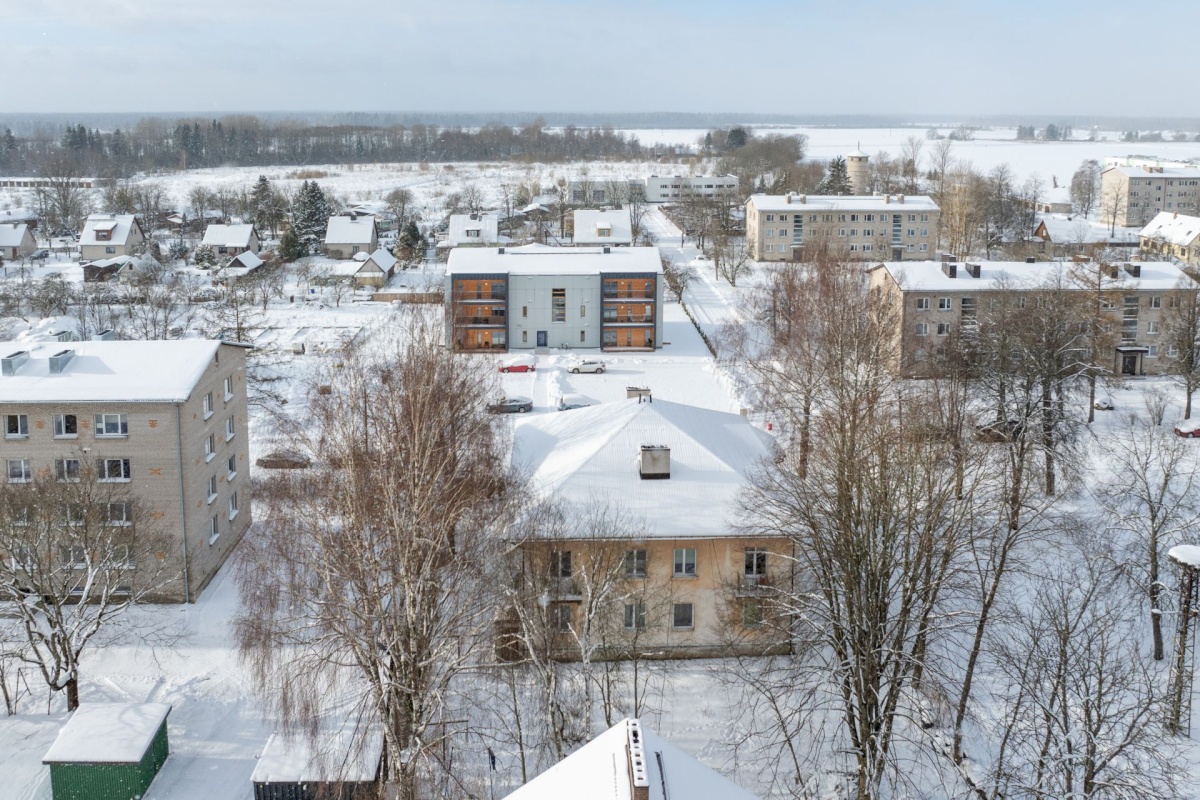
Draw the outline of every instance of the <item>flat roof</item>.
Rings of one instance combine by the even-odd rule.
[[[1055,261],[1030,263],[970,260],[966,262],[957,262],[956,277],[952,278],[946,275],[941,262],[923,261],[883,262],[870,269],[885,269],[904,291],[990,291],[1006,289],[1029,290],[1056,274],[1060,270],[1070,270],[1072,262]],[[1111,288],[1117,290],[1123,287],[1133,290],[1154,291],[1167,291],[1177,288],[1181,278],[1192,283],[1179,268],[1168,262],[1119,262],[1112,265],[1119,269],[1119,282],[1115,282]],[[1124,270],[1124,263],[1129,263],[1140,267],[1140,277],[1134,277]],[[980,278],[973,278],[966,269],[967,263],[980,265]]]
[[[269,738],[251,776],[252,783],[284,783],[341,780],[351,782],[368,782],[374,780],[379,770],[383,747],[382,732],[370,731],[356,736],[350,731],[334,731],[320,734],[314,739],[302,734],[292,735],[276,733]]]
[[[43,758],[43,763],[139,763],[171,710],[171,705],[162,703],[87,703],[81,705],[64,725],[57,738]]]
[[[555,247],[544,245],[533,244],[516,247],[455,248],[451,253],[447,267],[447,275],[498,274],[522,275],[527,274],[562,275],[614,273],[644,273],[661,274],[662,268],[659,251],[656,247],[612,247],[606,254],[603,247]]]
[[[778,195],[754,194],[747,201],[747,205],[753,204],[759,211],[788,211],[803,212],[807,210],[822,211],[835,210],[860,211],[888,211],[894,213],[902,213],[906,211],[923,211],[940,210],[936,203],[931,197],[922,195]]]

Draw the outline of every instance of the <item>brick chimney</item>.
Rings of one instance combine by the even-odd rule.
[[[649,800],[649,768],[640,721],[634,718],[626,721],[627,743],[626,750],[628,775],[630,783],[632,800]]]
[[[957,263],[945,262],[942,265],[942,270],[946,276],[953,279],[957,277]]]

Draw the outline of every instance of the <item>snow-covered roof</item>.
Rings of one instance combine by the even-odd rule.
[[[781,195],[753,194],[747,201],[747,205],[752,204],[760,211],[791,211],[795,212],[816,211],[884,211],[892,213],[939,211],[936,201],[927,196],[914,195]]]
[[[1077,214],[1046,214],[1038,217],[1039,225],[1044,225],[1049,241],[1058,244],[1096,244],[1100,243],[1121,244],[1137,244],[1140,229],[1121,227],[1112,227]]]
[[[105,402],[181,402],[187,399],[211,362],[222,342],[215,340],[179,340],[47,342],[9,341],[0,343],[0,359],[20,351],[29,351],[30,359],[19,367],[14,375],[0,375],[0,403]],[[59,374],[50,374],[49,358],[63,350],[75,352]]]
[[[95,245],[125,244],[133,227],[136,223],[135,215],[91,214],[88,218],[79,239],[80,246]],[[97,230],[112,230],[111,239],[98,240],[95,234]]]
[[[15,209],[0,210],[0,223],[23,222],[35,222],[38,218],[38,214],[34,210],[23,208],[13,208]]]
[[[142,759],[160,728],[171,710],[171,705],[162,703],[85,703],[77,709],[63,727],[54,743],[44,756],[43,763],[136,763]]]
[[[647,787],[649,800],[755,800],[755,796],[643,726],[636,720],[621,721],[570,755],[507,796],[506,800],[633,800],[633,783]],[[588,409],[584,409],[559,416],[572,416]]]
[[[232,258],[226,266],[222,269],[220,273],[222,277],[242,277],[259,268],[265,263],[263,259],[251,251],[247,250]]]
[[[0,247],[20,247],[23,243],[29,227],[25,224],[8,224],[0,223]]]
[[[327,232],[324,240],[326,244],[351,244],[368,245],[372,244],[375,231],[375,222],[373,216],[361,215],[354,217],[344,215],[331,217],[328,222]]]
[[[1056,261],[1030,263],[1022,262],[972,261],[967,263],[980,265],[980,278],[974,278],[968,272],[965,263],[957,263],[956,277],[952,278],[945,273],[942,263],[930,261],[887,262],[877,265],[871,269],[885,269],[904,291],[989,291],[1005,289],[1033,289],[1061,271],[1070,269],[1070,263]],[[1167,291],[1177,288],[1181,279],[1190,283],[1190,279],[1176,266],[1167,262],[1130,262],[1140,268],[1140,277],[1134,277],[1119,264],[1122,286],[1137,291]]]
[[[113,267],[121,267],[136,260],[135,256],[122,255],[106,259],[102,259],[86,262],[86,266],[102,268]]]
[[[498,215],[490,213],[473,215],[467,214],[454,214],[450,216],[447,237],[445,241],[452,245],[478,243],[496,243],[499,237],[498,228]],[[468,235],[469,230],[476,235]]]
[[[738,494],[746,484],[748,470],[773,451],[773,439],[738,415],[661,400],[639,402],[636,398],[584,408],[569,414],[536,415],[516,422],[512,461],[529,470],[535,491],[584,505],[598,497],[620,497],[622,508],[647,523],[646,537],[701,538],[730,535]],[[642,480],[637,465],[643,443],[670,447],[670,479]]]
[[[1169,212],[1160,212],[1140,233],[1141,237],[1164,241],[1173,245],[1187,247],[1193,244],[1200,233],[1200,217]]]
[[[394,267],[397,262],[397,260],[393,254],[385,248],[381,247],[370,254],[369,261],[380,268],[381,271],[386,272]]]
[[[1109,168],[1114,169],[1131,178],[1148,178],[1193,179],[1200,178],[1200,167],[1153,167],[1120,165]]]
[[[273,734],[268,740],[251,776],[252,783],[284,783],[339,780],[351,782],[368,782],[374,780],[378,773],[383,747],[383,738],[380,732],[370,732],[360,737],[346,731],[336,731],[319,735],[315,742],[306,735]]]
[[[658,249],[654,247],[627,247],[611,248],[607,254],[602,247],[580,247],[566,248],[535,244],[509,248],[456,248],[451,252],[447,266],[447,274],[538,274],[553,275],[618,273],[625,272],[661,274],[662,268]]]
[[[869,154],[858,148],[846,154],[845,158],[870,158]]]
[[[619,244],[629,244],[632,240],[630,212],[627,210],[613,210],[605,211],[590,209],[581,209],[573,211],[574,227],[574,243]],[[603,237],[598,236],[599,228],[608,228],[610,235]]]
[[[217,247],[250,247],[250,239],[255,227],[251,224],[211,224],[207,227],[202,244]]]
[[[1170,558],[1186,566],[1200,568],[1200,546],[1192,545],[1178,545],[1171,548],[1167,554]]]

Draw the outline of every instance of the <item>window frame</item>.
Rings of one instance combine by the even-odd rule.
[[[29,435],[28,428],[28,414],[4,414],[4,439],[27,439]],[[10,430],[10,428],[15,428],[15,430]]]
[[[672,630],[695,630],[695,607],[694,603],[688,602],[672,603]],[[680,624],[680,612],[686,608],[688,620],[686,624]]]
[[[648,575],[648,551],[644,548],[632,548],[625,551],[623,562],[623,569],[624,577],[628,579],[645,579]]]
[[[115,412],[104,412],[93,414],[94,436],[99,439],[115,439],[128,437],[128,415]],[[112,433],[108,431],[110,417],[116,418],[116,425],[118,432]]]
[[[56,414],[54,417],[53,427],[55,439],[78,439],[78,417],[74,414]],[[70,427],[74,427],[74,432],[66,432],[68,418],[71,422]]]
[[[672,578],[696,578],[698,574],[697,561],[697,552],[696,548],[675,548],[674,552],[672,574]]]

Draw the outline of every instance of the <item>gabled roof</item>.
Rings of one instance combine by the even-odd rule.
[[[376,232],[374,217],[365,215],[360,215],[356,217],[346,216],[334,216],[329,219],[325,239],[325,244],[351,244],[368,245],[372,244]]]
[[[54,743],[43,758],[43,763],[137,763],[142,759],[169,713],[172,706],[162,703],[85,703],[77,709],[63,727]]]
[[[573,212],[574,228],[574,242],[579,243],[610,243],[619,244],[632,242],[631,221],[628,209],[604,211],[591,209],[580,209]],[[600,227],[607,227],[611,235],[604,237],[597,236]]]
[[[0,223],[23,222],[36,222],[38,218],[38,213],[30,209],[20,208],[11,209],[0,211]]]
[[[730,535],[737,512],[736,502],[752,467],[773,453],[774,439],[738,415],[661,400],[639,402],[636,398],[555,414],[536,415],[516,422],[512,460],[530,472],[534,491],[584,505],[598,497],[619,498],[622,508],[647,523],[646,537],[705,538]],[[639,476],[638,460],[643,443],[670,447],[670,479],[645,481]]]
[[[226,266],[221,270],[221,277],[241,277],[259,268],[265,263],[263,259],[251,251],[247,250],[232,258]]]
[[[935,201],[931,197],[920,195],[804,195],[800,194],[780,195],[754,194],[747,201],[747,205],[753,204],[758,211],[804,212],[809,211],[881,211],[897,214],[907,212],[924,212],[940,210]]]
[[[1059,272],[1071,269],[1071,263],[1058,261],[1028,263],[1027,262],[970,261],[956,264],[956,277],[950,278],[944,271],[941,262],[922,261],[885,262],[875,265],[871,270],[885,269],[903,291],[955,292],[962,291],[1030,290],[1055,277]],[[1140,268],[1140,277],[1132,277],[1121,265],[1117,265],[1122,286],[1135,291],[1167,291],[1177,288],[1180,280],[1191,283],[1190,279],[1176,266],[1168,262],[1131,262]],[[980,278],[974,278],[967,272],[966,263],[980,265]]]
[[[202,244],[217,247],[249,247],[251,237],[255,232],[254,224],[237,224],[233,225],[217,224],[211,224],[207,227]]]
[[[79,240],[80,246],[95,245],[125,245],[134,226],[138,224],[134,215],[93,214],[88,217]],[[106,240],[98,240],[95,235],[96,230],[112,230],[112,236]]]
[[[381,247],[372,252],[367,260],[379,268],[382,272],[386,272],[393,268],[398,261],[393,254],[385,248]]]
[[[509,800],[633,800],[633,782],[647,787],[649,800],[756,800],[755,796],[635,721],[626,718],[506,797]],[[631,762],[637,759],[637,766],[631,769]]]
[[[1114,230],[1108,225],[1090,220],[1080,214],[1046,214],[1038,217],[1039,228],[1043,227],[1050,242],[1057,244],[1136,244],[1138,236],[1137,229],[1118,227]]]
[[[1160,212],[1140,233],[1140,237],[1163,241],[1176,246],[1187,247],[1192,245],[1200,234],[1200,217],[1169,212]]]
[[[16,224],[16,225],[0,223],[0,247],[18,247],[23,244],[28,232],[28,224]]]
[[[450,216],[448,233],[446,241],[452,244],[484,243],[495,243],[499,241],[498,226],[498,215],[491,213],[484,213],[475,215],[465,214],[455,214]],[[469,237],[467,231],[477,231],[478,235]]]

